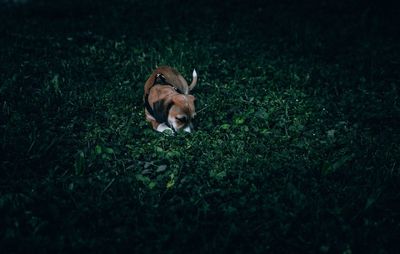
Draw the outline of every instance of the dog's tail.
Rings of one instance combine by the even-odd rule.
[[[189,87],[190,92],[195,86],[196,86],[197,82],[198,79],[196,70],[194,68],[192,75],[193,76],[192,81]]]

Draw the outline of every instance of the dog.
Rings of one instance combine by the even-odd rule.
[[[193,129],[192,121],[196,114],[195,109],[195,98],[193,95],[189,94],[197,84],[197,73],[195,69],[193,70],[192,77],[192,81],[189,86],[187,82],[179,72],[171,67],[167,66],[162,66],[154,70],[146,82],[144,88],[144,103],[146,120],[152,124],[152,128],[157,131],[162,132],[166,130],[170,130],[174,133],[180,132],[182,131],[190,133]]]

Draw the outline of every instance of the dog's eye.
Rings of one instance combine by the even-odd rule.
[[[187,117],[186,116],[182,116],[180,117],[176,117],[177,120],[182,123],[186,123],[187,121]]]

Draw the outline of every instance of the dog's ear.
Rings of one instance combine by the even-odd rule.
[[[157,122],[162,123],[166,123],[168,122],[168,118],[169,112],[172,106],[173,106],[173,102],[171,101],[168,102],[164,100],[158,100],[160,101],[156,101],[153,105],[153,108],[154,116]]]

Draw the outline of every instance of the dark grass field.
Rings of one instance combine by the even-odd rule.
[[[399,10],[397,6],[360,1],[203,1],[169,0],[165,1],[33,1],[16,5],[8,1],[0,2],[0,253],[300,253],[400,253],[400,86],[400,47]],[[196,131],[191,134],[167,135],[154,132],[144,118],[142,97],[144,81],[157,65],[170,65],[176,68],[189,80],[193,67],[199,72],[199,82],[193,93],[197,98]]]

